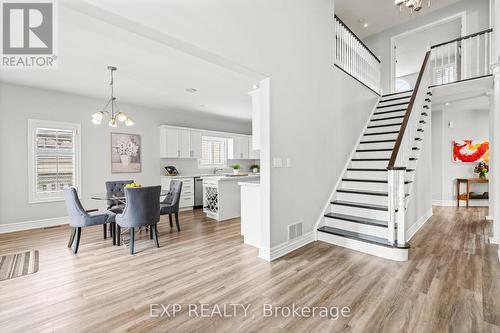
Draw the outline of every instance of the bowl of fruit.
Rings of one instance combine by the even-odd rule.
[[[134,183],[136,182],[128,184],[127,185],[126,183],[125,188],[133,188],[142,187],[142,184],[138,183]]]

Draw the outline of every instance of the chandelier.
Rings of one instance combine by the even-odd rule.
[[[107,66],[107,68],[110,72],[111,82],[110,80],[111,92],[111,96],[110,98],[102,110],[97,112],[92,115],[92,122],[97,125],[100,125],[105,117],[105,115],[109,117],[108,125],[111,127],[117,127],[118,122],[124,122],[126,126],[133,126],[134,122],[127,115],[120,111],[116,102],[116,97],[114,97],[114,80],[113,73],[118,69],[113,66]]]
[[[410,9],[410,13],[413,13],[413,11],[420,11],[422,8],[422,4],[423,0],[395,0],[395,5],[399,7],[401,12],[404,5],[405,6]],[[430,7],[431,5],[431,0],[427,0],[427,6]]]

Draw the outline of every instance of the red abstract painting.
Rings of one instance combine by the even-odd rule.
[[[462,162],[478,162],[482,161],[488,163],[489,161],[489,141],[487,140],[482,141],[466,140],[454,140],[453,143],[453,161]]]

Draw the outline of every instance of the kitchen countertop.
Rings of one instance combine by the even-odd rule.
[[[174,176],[171,176],[163,175],[160,177],[171,178],[186,178],[203,177],[207,177],[205,178],[212,177],[223,177],[241,179],[248,179],[244,177],[260,177],[260,174],[258,174],[248,173],[248,176],[235,176],[237,177],[231,176],[227,176],[224,174],[218,174],[208,173],[206,174],[182,174]]]
[[[260,180],[260,175],[254,175],[250,174],[246,176],[230,176],[222,175],[214,176],[202,177],[202,179],[207,178],[217,178],[218,181],[248,181],[252,180],[255,181]]]
[[[243,186],[253,186],[255,187],[260,186],[260,180],[258,181],[251,181],[243,182],[239,182],[238,185]]]

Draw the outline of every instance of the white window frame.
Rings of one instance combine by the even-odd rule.
[[[36,169],[35,152],[36,146],[35,141],[36,137],[35,133],[36,129],[41,127],[46,128],[51,128],[71,130],[75,133],[73,142],[75,146],[75,186],[81,195],[81,125],[77,123],[62,122],[33,119],[28,119],[28,197],[29,204],[38,203],[64,201],[64,194],[62,191],[55,193],[43,195],[37,194],[36,187]]]
[[[210,135],[202,135],[202,139],[201,152],[203,158],[203,138],[209,138],[215,140],[224,141],[224,150],[225,148],[224,156],[225,158],[224,165],[206,164],[199,164],[202,159],[202,158],[198,159],[198,168],[203,169],[225,168],[227,168],[228,162],[228,138],[220,136]]]

